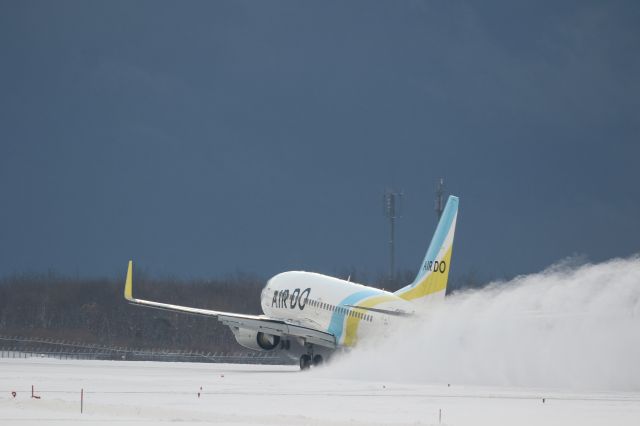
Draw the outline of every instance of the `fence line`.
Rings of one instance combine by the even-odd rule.
[[[159,348],[153,349],[145,349],[111,346],[42,338],[35,338],[16,336],[0,336],[0,358],[30,358],[34,357],[45,358],[95,360],[136,360],[178,362],[242,363],[280,365],[293,363],[290,359],[281,354],[268,352],[226,353],[195,351],[183,351]]]

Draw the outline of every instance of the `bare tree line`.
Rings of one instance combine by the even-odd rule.
[[[1,334],[54,338],[122,346],[145,348],[161,347],[181,349],[232,351],[239,349],[227,327],[220,324],[214,319],[139,308],[127,304],[123,297],[123,281],[111,279],[87,279],[48,275],[27,274],[0,279],[0,330]],[[136,295],[149,299],[160,300],[175,304],[256,314],[260,312],[259,295],[263,285],[262,280],[252,276],[238,274],[225,280],[202,280],[150,279],[144,276],[136,276]]]

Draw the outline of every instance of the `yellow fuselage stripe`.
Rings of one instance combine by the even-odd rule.
[[[354,316],[349,316],[346,321],[346,330],[344,340],[344,346],[354,346],[357,340],[357,332],[361,319]],[[397,300],[396,297],[388,295],[382,295],[369,298],[358,304],[360,307],[370,308],[382,303]],[[366,310],[358,310],[356,307],[355,312],[366,313]]]

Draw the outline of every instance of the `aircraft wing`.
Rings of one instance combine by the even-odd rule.
[[[128,271],[125,284],[124,295],[125,299],[131,304],[163,310],[179,312],[194,315],[199,315],[217,318],[221,322],[230,327],[235,327],[259,331],[268,334],[282,336],[291,336],[301,338],[310,343],[319,345],[333,349],[336,349],[336,340],[333,334],[283,321],[270,318],[263,315],[251,315],[217,311],[156,302],[134,298],[132,288],[132,261],[129,261]]]

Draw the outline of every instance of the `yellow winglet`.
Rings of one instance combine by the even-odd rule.
[[[132,291],[132,270],[133,264],[132,260],[130,260],[128,265],[128,269],[125,283],[124,294],[125,299],[131,301],[133,300]]]

